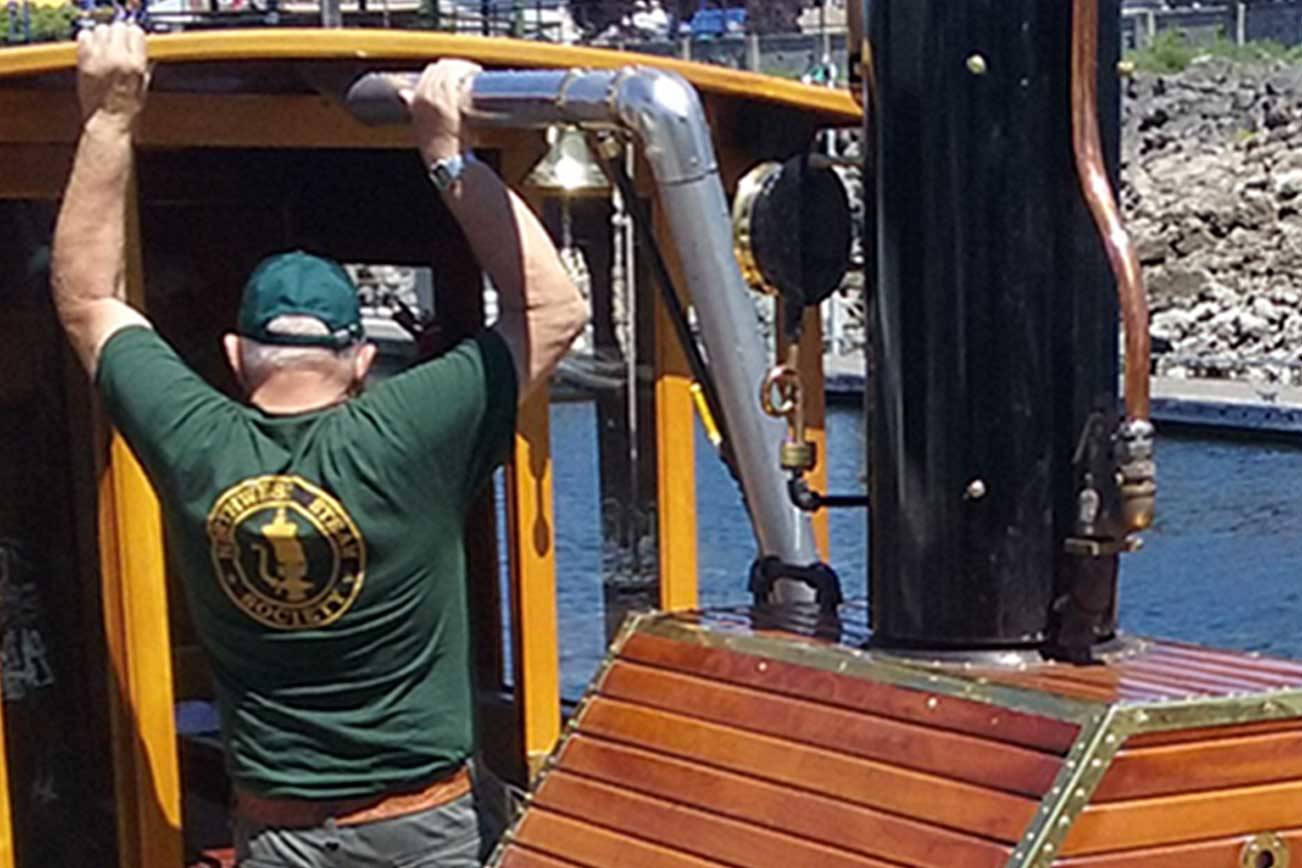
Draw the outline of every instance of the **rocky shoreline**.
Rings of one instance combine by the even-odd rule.
[[[1152,313],[1151,326],[1158,372],[1173,376],[1227,377],[1286,383],[1302,383],[1302,67],[1234,64],[1221,58],[1198,58],[1183,73],[1166,75],[1135,73],[1123,83],[1122,202],[1143,267]]]

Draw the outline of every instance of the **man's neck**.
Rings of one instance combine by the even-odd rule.
[[[349,397],[349,392],[335,381],[311,372],[281,371],[267,379],[248,395],[248,402],[265,413],[272,415],[289,415],[306,413],[322,409],[341,403]]]

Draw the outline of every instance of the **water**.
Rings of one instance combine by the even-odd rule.
[[[1120,583],[1122,628],[1132,632],[1302,659],[1302,630],[1297,630],[1302,583],[1302,449],[1261,443],[1165,437],[1159,439],[1159,514],[1141,552],[1123,557]],[[557,581],[563,694],[570,698],[579,696],[605,653],[594,406],[587,403],[553,404],[551,416],[555,487]],[[699,430],[696,437],[699,583],[702,607],[747,603],[745,583],[755,544],[736,486]],[[861,492],[865,450],[861,415],[854,409],[833,407],[828,414],[829,489],[833,493]],[[866,520],[863,510],[836,510],[831,515],[831,555],[848,597],[866,595]]]

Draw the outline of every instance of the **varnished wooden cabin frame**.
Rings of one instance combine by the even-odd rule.
[[[99,478],[99,556],[110,668],[119,863],[124,868],[174,868],[182,862],[181,812],[165,559],[158,502],[124,441],[113,435]],[[798,151],[822,127],[857,125],[861,112],[847,93],[682,61],[585,48],[411,31],[270,29],[253,31],[200,32],[149,38],[150,58],[157,64],[261,63],[336,65],[341,68],[414,68],[441,56],[465,57],[488,67],[611,67],[641,63],[673,69],[693,82],[704,96],[725,181],[730,187],[751,164]],[[509,561],[520,761],[535,773],[561,733],[547,393],[542,390],[521,410],[506,492],[510,547]],[[179,90],[152,93],[136,134],[138,148],[409,148],[408,132],[400,128],[368,128],[355,121],[331,95],[305,90],[293,93],[191,92]],[[72,76],[76,48],[64,43],[0,50],[0,199],[58,199],[66,182],[80,128]],[[697,599],[696,524],[691,376],[669,328],[657,327],[655,385],[659,492],[660,606],[669,611],[693,608]],[[535,133],[494,131],[480,144],[500,151],[502,174],[517,186],[542,151]],[[138,305],[144,298],[139,210],[133,197],[128,214],[128,293]],[[0,868],[14,866],[5,762],[0,761]],[[470,562],[496,567],[496,542],[489,533],[468,541]],[[806,361],[822,360],[818,318],[812,311],[805,331]],[[452,316],[473,323],[481,317],[476,293],[467,293]],[[823,408],[817,399],[810,408],[811,435],[824,455]],[[809,366],[806,394],[822,398],[821,363]],[[817,543],[827,553],[827,518],[816,518]],[[825,464],[814,472],[815,486],[825,488]],[[480,505],[480,517],[492,517],[492,503]],[[666,313],[657,303],[656,321],[663,325]],[[494,660],[492,649],[481,649],[480,659]]]

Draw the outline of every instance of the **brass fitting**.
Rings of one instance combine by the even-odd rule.
[[[803,473],[813,469],[816,462],[816,453],[815,444],[807,440],[796,440],[788,439],[781,444],[780,451],[780,464],[783,469],[790,472]]]
[[[1154,459],[1153,427],[1147,419],[1132,419],[1123,424],[1118,432],[1115,453],[1120,479],[1121,503],[1123,522],[1128,532],[1143,531],[1152,525],[1155,511],[1156,477],[1156,467]]]
[[[760,396],[761,404],[767,415],[786,418],[787,426],[787,435],[780,447],[779,458],[781,468],[798,476],[814,468],[817,456],[814,443],[806,438],[803,399],[798,367],[798,344],[793,342],[789,347],[787,362],[771,369],[761,385]]]

